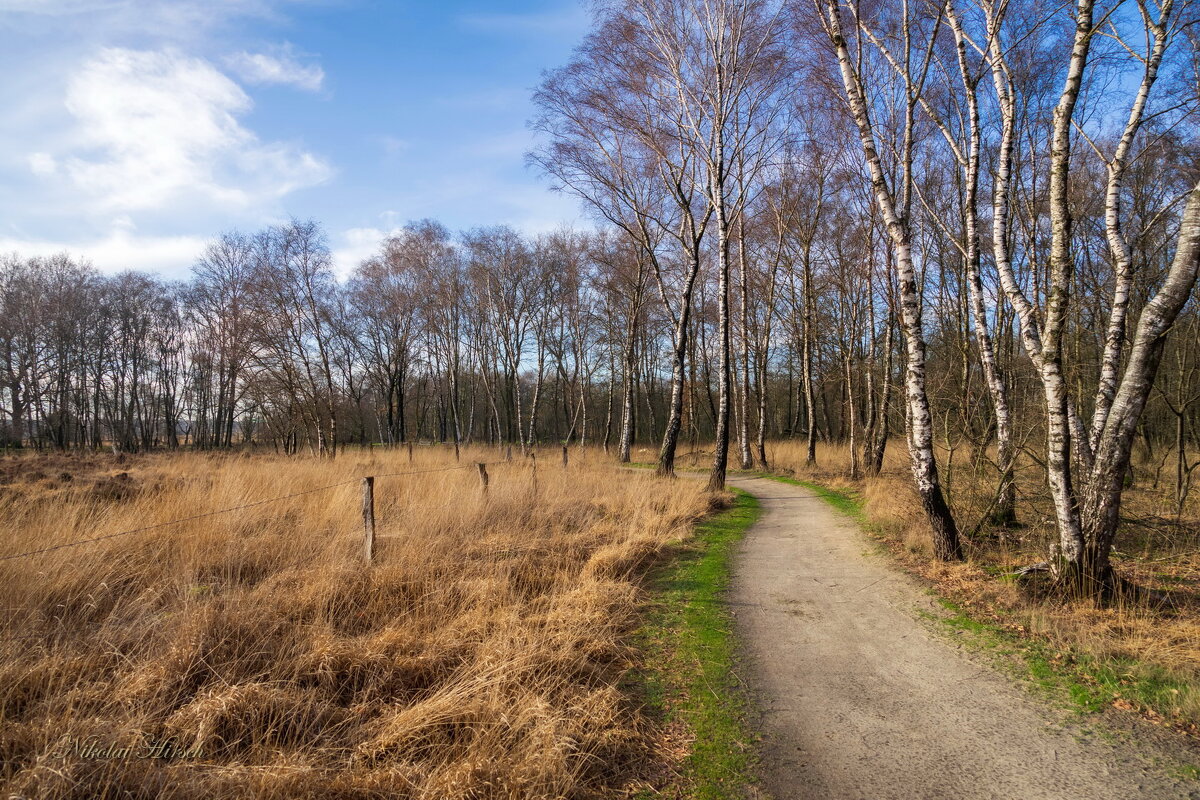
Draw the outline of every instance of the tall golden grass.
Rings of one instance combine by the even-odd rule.
[[[490,494],[484,497],[472,462],[498,460],[493,451],[463,451],[462,469],[377,480],[377,563],[362,564],[359,483],[126,536],[0,563],[0,763],[4,796],[51,798],[394,798],[590,797],[614,793],[631,778],[650,747],[646,721],[617,686],[634,655],[624,637],[638,618],[639,576],[665,545],[684,536],[710,503],[698,481],[666,481],[617,469],[600,455],[575,453],[565,472],[552,452],[540,459],[536,490],[527,460],[492,465]],[[145,526],[373,474],[455,466],[452,451],[420,447],[411,466],[405,452],[351,452],[333,462],[263,456],[157,455],[120,466],[103,459],[76,464],[34,457],[8,463],[9,485],[0,488],[0,556]]]
[[[805,464],[804,442],[781,441],[767,447],[773,467],[834,488],[854,491],[861,498],[864,518],[890,543],[909,569],[936,583],[941,593],[992,617],[997,623],[1023,635],[1033,635],[1064,653],[1081,654],[1126,672],[1130,680],[1167,678],[1190,686],[1173,694],[1169,714],[1182,725],[1200,734],[1200,517],[1196,501],[1191,501],[1182,516],[1176,519],[1169,486],[1154,487],[1154,464],[1135,463],[1136,481],[1123,495],[1124,524],[1117,539],[1114,564],[1137,584],[1166,593],[1170,602],[1141,598],[1101,606],[1089,601],[1065,601],[1045,595],[1041,585],[998,579],[1023,566],[1047,560],[1056,533],[1042,470],[1028,456],[1019,460],[1016,475],[1018,528],[1005,530],[985,525],[996,486],[996,472],[984,458],[976,466],[959,450],[953,463],[945,449],[938,455],[943,479],[947,479],[949,501],[964,533],[967,562],[958,566],[932,562],[931,533],[914,490],[904,441],[890,441],[881,475],[850,480],[850,454],[845,446],[820,444],[815,467]]]

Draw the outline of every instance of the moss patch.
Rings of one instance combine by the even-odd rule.
[[[653,577],[650,586],[653,597],[645,623],[636,636],[644,666],[631,676],[648,714],[666,729],[683,727],[691,744],[678,780],[666,788],[642,793],[643,798],[684,796],[705,800],[744,797],[752,781],[753,735],[748,724],[748,706],[734,670],[736,648],[733,617],[722,601],[731,577],[731,559],[734,546],[760,515],[759,501],[746,492],[734,490],[734,505],[698,524],[694,537]]]

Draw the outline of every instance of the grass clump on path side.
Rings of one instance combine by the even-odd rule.
[[[767,473],[757,473],[758,476],[779,482],[803,487],[812,491],[836,509],[862,523],[866,523],[866,519],[863,513],[862,501],[848,492],[808,481]]]
[[[648,714],[659,722],[677,749],[687,751],[680,773],[668,788],[640,793],[643,798],[677,796],[678,791],[698,800],[743,797],[752,779],[752,736],[747,722],[748,708],[733,666],[736,650],[733,617],[721,600],[730,583],[733,548],[760,514],[757,498],[735,489],[733,506],[700,523],[674,559],[653,576],[650,586],[654,596],[645,624],[636,637],[645,659],[644,667],[632,676],[638,685],[632,689],[643,696]]]

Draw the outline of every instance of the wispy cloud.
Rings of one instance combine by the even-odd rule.
[[[293,54],[289,46],[285,46],[276,54],[241,52],[227,58],[227,65],[244,81],[253,85],[286,85],[308,91],[316,92],[321,90],[325,76],[323,69],[317,64],[301,64]]]
[[[402,138],[390,135],[380,135],[377,140],[383,149],[385,154],[389,156],[394,156],[407,150],[411,147],[411,143],[407,140]]]
[[[239,19],[269,19],[278,16],[278,8],[288,0],[120,0],[0,0],[0,13],[5,15],[4,22],[16,29],[40,19],[52,19],[61,36],[101,42],[117,34],[127,40],[143,41],[145,37],[159,37],[178,43],[196,40]]]
[[[0,236],[0,253],[18,252],[25,256],[40,255],[51,255],[65,252],[88,261],[104,272],[112,273],[130,269],[158,273],[169,277],[182,278],[203,250],[207,239],[195,236],[167,236],[139,235],[124,225],[116,224],[108,235],[75,241],[60,241],[45,239],[31,239]]]
[[[226,205],[247,205],[282,196],[295,189],[320,183],[332,174],[331,168],[320,158],[293,145],[279,142],[263,143],[237,120],[253,106],[244,90],[204,59],[186,56],[174,50],[147,51],[107,48],[83,65],[69,80],[65,106],[77,122],[65,153],[36,152],[29,155],[30,168],[43,178],[69,180],[100,208],[112,211],[156,208],[185,197]]]
[[[43,176],[52,174],[57,171],[57,162],[54,157],[44,152],[36,152],[28,155],[28,161],[30,169],[35,175]]]
[[[365,261],[376,254],[385,238],[399,234],[399,226],[386,228],[368,226],[347,229],[337,236],[332,251],[333,262],[336,273],[343,278],[347,277]]]
[[[0,11],[29,13],[47,15],[67,15],[107,9],[120,4],[104,0],[0,0]]]

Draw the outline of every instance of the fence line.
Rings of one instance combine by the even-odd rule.
[[[479,469],[481,492],[487,497],[488,479],[487,468],[499,464],[512,463],[510,457],[501,461],[477,462],[433,469],[418,469],[394,473],[356,477],[327,485],[244,504],[216,510],[133,529],[46,547],[23,553],[14,553],[0,557],[0,561],[7,561],[84,545],[130,535],[215,516],[268,504],[328,491],[361,481],[364,486],[364,500],[370,497],[371,503],[370,512],[364,504],[364,523],[365,527],[364,556],[367,564],[372,563],[374,552],[374,515],[373,486],[375,477],[401,477],[405,475],[425,475],[435,473],[451,473],[456,470]],[[476,554],[490,557],[518,555],[546,552],[541,546],[520,547],[492,547]],[[57,635],[57,631],[1,637],[0,642],[8,643],[34,639],[44,639]],[[532,470],[534,486],[538,480],[538,470],[535,451],[526,452]],[[420,506],[426,509],[447,509],[458,504],[449,503],[437,506]],[[15,612],[33,609],[11,609],[5,609],[6,615]],[[566,447],[563,447],[563,468],[566,469]]]
[[[326,491],[362,481],[362,477],[356,477],[333,484],[257,501],[233,507],[221,509],[155,524],[76,541],[58,544],[25,552],[0,556],[0,562],[18,559],[134,534],[237,511],[307,495]],[[386,473],[369,477],[382,478],[453,471],[474,468],[474,464],[403,472]],[[492,465],[502,463],[498,461],[488,463]]]

